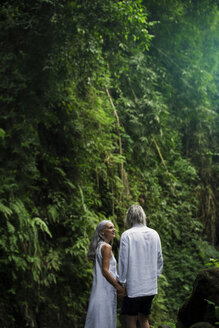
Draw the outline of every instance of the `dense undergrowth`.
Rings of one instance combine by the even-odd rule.
[[[117,237],[113,245],[114,254],[118,256],[119,236],[125,230],[124,221],[127,208],[133,203],[140,203],[146,211],[148,225],[158,231],[161,238],[164,256],[164,270],[159,282],[159,294],[155,299],[152,316],[155,325],[161,322],[174,322],[179,306],[189,294],[197,272],[212,258],[219,257],[215,247],[218,243],[217,199],[218,157],[218,44],[219,12],[216,1],[149,1],[114,1],[110,0],[78,1],[38,0],[34,2],[7,0],[0,5],[1,75],[0,83],[1,95],[0,139],[1,143],[0,192],[0,250],[1,254],[0,275],[0,326],[6,328],[37,327],[66,327],[83,328],[92,280],[92,267],[85,258],[90,238],[97,223],[104,218],[111,219],[116,225]]]

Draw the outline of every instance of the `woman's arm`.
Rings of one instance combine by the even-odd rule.
[[[126,295],[125,287],[124,289],[119,282],[115,279],[109,271],[110,260],[112,256],[112,248],[110,245],[106,244],[104,244],[101,249],[102,259],[102,273],[103,275],[107,280],[110,283],[117,289],[118,296],[122,298],[123,297]]]

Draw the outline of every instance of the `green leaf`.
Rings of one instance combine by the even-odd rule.
[[[6,134],[6,133],[1,127],[0,129],[0,138],[4,139]]]

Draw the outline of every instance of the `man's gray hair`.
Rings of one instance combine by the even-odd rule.
[[[104,242],[104,237],[99,233],[105,228],[108,223],[110,224],[113,223],[109,220],[102,220],[97,226],[91,241],[89,246],[88,253],[87,255],[88,259],[93,261],[95,260],[96,250],[99,244],[99,243]]]
[[[134,203],[128,210],[126,216],[126,222],[129,227],[131,227],[135,224],[141,224],[146,225],[146,215],[143,209],[140,205],[135,205]]]

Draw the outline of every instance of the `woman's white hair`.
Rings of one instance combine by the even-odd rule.
[[[95,259],[96,250],[100,242],[104,242],[104,238],[101,234],[100,232],[105,228],[108,223],[110,224],[113,223],[109,220],[102,220],[97,226],[91,241],[89,247],[87,256],[88,258],[88,260],[90,260],[94,261]]]
[[[135,224],[141,224],[146,225],[146,215],[143,209],[140,205],[135,205],[134,203],[128,210],[126,216],[126,222],[129,227],[131,227]]]

